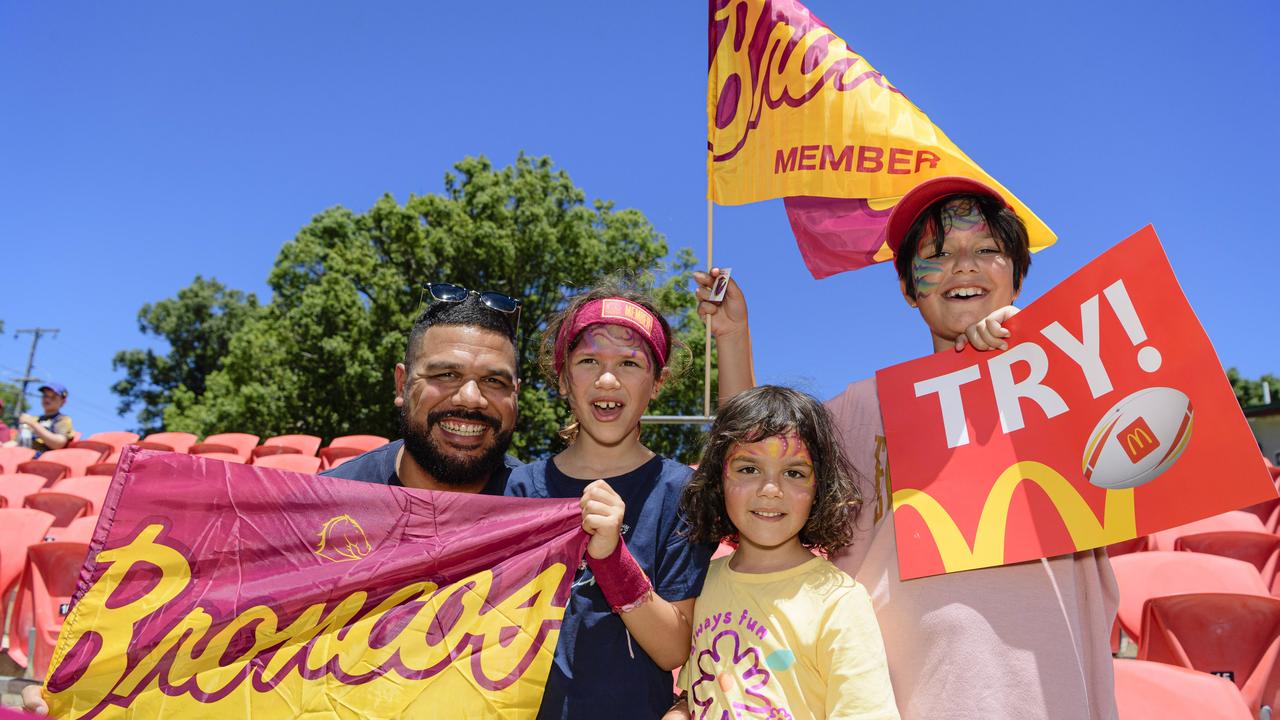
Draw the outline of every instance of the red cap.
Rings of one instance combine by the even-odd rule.
[[[974,194],[992,197],[1008,208],[1008,204],[1000,193],[987,185],[967,177],[953,176],[945,176],[932,179],[917,186],[905,195],[894,207],[887,222],[885,241],[896,256],[901,245],[912,225],[924,210],[935,201],[951,195],[964,194]]]
[[[592,300],[579,308],[574,317],[565,321],[557,335],[554,351],[554,368],[557,374],[561,372],[573,340],[588,326],[594,324],[611,324],[626,327],[638,332],[649,346],[659,366],[665,367],[667,358],[667,339],[661,323],[657,317],[643,306],[619,297]]]

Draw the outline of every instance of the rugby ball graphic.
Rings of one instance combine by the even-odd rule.
[[[1093,485],[1107,489],[1134,488],[1150,482],[1174,464],[1187,446],[1192,432],[1193,410],[1189,398],[1179,390],[1165,387],[1153,387],[1137,391],[1121,400],[1106,413],[1091,433],[1084,449],[1082,464],[1083,476]]]

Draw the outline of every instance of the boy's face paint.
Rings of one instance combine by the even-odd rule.
[[[730,450],[724,471],[723,486],[727,514],[739,533],[741,542],[757,550],[770,550],[800,545],[798,536],[808,519],[816,489],[813,464],[806,443],[793,432],[783,435],[770,436],[754,443],[738,443]]]
[[[935,351],[953,347],[956,338],[968,328],[999,308],[1012,304],[1017,295],[1013,287],[1013,265],[991,232],[979,208],[972,201],[956,200],[946,205],[942,212],[944,239],[941,249],[936,249],[932,232],[928,232],[919,242],[916,255],[912,261],[912,277],[917,289],[915,299],[907,297],[908,302],[918,308],[933,336]]]
[[[609,324],[594,324],[585,329],[567,359],[563,373],[560,391],[568,400],[582,431],[599,444],[612,446],[629,438],[661,384],[654,376],[649,347],[640,334],[628,327]]]

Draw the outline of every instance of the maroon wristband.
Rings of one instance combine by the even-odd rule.
[[[586,561],[607,601],[614,612],[621,612],[636,607],[652,589],[652,585],[642,569],[627,549],[623,540],[620,536],[618,543],[611,555],[599,560],[587,553]]]

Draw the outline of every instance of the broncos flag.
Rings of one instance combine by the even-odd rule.
[[[969,158],[903,94],[799,2],[792,0],[709,0],[708,145],[708,197],[717,204],[732,205],[782,197],[804,261],[816,279],[891,259],[884,237],[889,214],[900,198],[921,182],[940,176],[966,176],[998,189],[1026,224],[1033,252],[1056,241],[1052,231],[1019,200]]]
[[[534,717],[539,706],[571,581],[587,542],[576,501],[514,499],[424,491],[361,483],[132,448],[124,452],[108,494],[73,601],[55,649],[45,691],[52,715],[66,718],[161,717],[204,718],[251,717],[366,718],[435,717],[443,710],[455,717]]]

